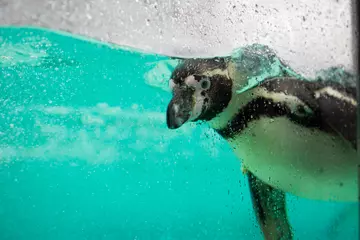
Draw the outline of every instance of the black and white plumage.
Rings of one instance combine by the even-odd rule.
[[[170,129],[178,128],[189,121],[205,121],[228,142],[243,165],[247,172],[254,209],[259,223],[266,239],[292,239],[292,231],[287,219],[285,201],[285,193],[290,193],[303,198],[331,201],[358,201],[356,141],[356,89],[349,85],[334,81],[307,81],[294,73],[280,61],[272,52],[266,48],[266,53],[246,51],[234,58],[188,59],[179,64],[171,76],[170,85],[173,93],[173,97],[167,108],[167,124]],[[249,84],[249,79],[257,79],[257,84]],[[238,91],[244,86],[246,90]],[[264,71],[269,73],[264,75]]]

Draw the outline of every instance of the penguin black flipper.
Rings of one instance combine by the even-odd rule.
[[[259,225],[266,240],[289,240],[293,239],[293,235],[291,227],[289,223],[286,211],[286,206],[285,193],[282,191],[273,188],[259,179],[251,173],[247,172],[252,202],[254,211]]]

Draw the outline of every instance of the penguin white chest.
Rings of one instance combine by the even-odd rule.
[[[357,201],[357,170],[356,151],[339,138],[327,134],[318,130],[301,127],[293,123],[284,117],[272,119],[266,118],[250,122],[247,128],[233,138],[228,140],[235,153],[242,161],[245,167],[260,179],[265,182],[277,188],[294,195],[311,199],[342,201]]]

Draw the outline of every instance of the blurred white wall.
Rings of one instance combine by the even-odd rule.
[[[286,0],[201,0],[195,1],[185,0],[27,0],[0,0],[0,25],[34,25],[62,30],[144,50],[168,55],[185,56],[210,56],[227,54],[234,48],[254,42],[267,44],[274,48],[280,56],[294,68],[308,75],[312,75],[316,70],[336,65],[342,65],[349,69],[353,69],[352,37],[350,0],[300,0],[296,1]]]

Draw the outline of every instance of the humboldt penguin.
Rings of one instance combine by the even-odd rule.
[[[205,122],[228,142],[241,163],[248,180],[252,202],[256,217],[265,239],[293,239],[293,234],[286,211],[286,193],[309,199],[329,201],[358,201],[356,137],[356,111],[357,103],[355,86],[341,81],[322,78],[307,80],[284,63],[268,46],[253,44],[236,50],[232,55],[225,57],[182,59],[172,72],[169,82],[173,97],[167,107],[166,120],[169,129],[176,129],[188,122]]]

